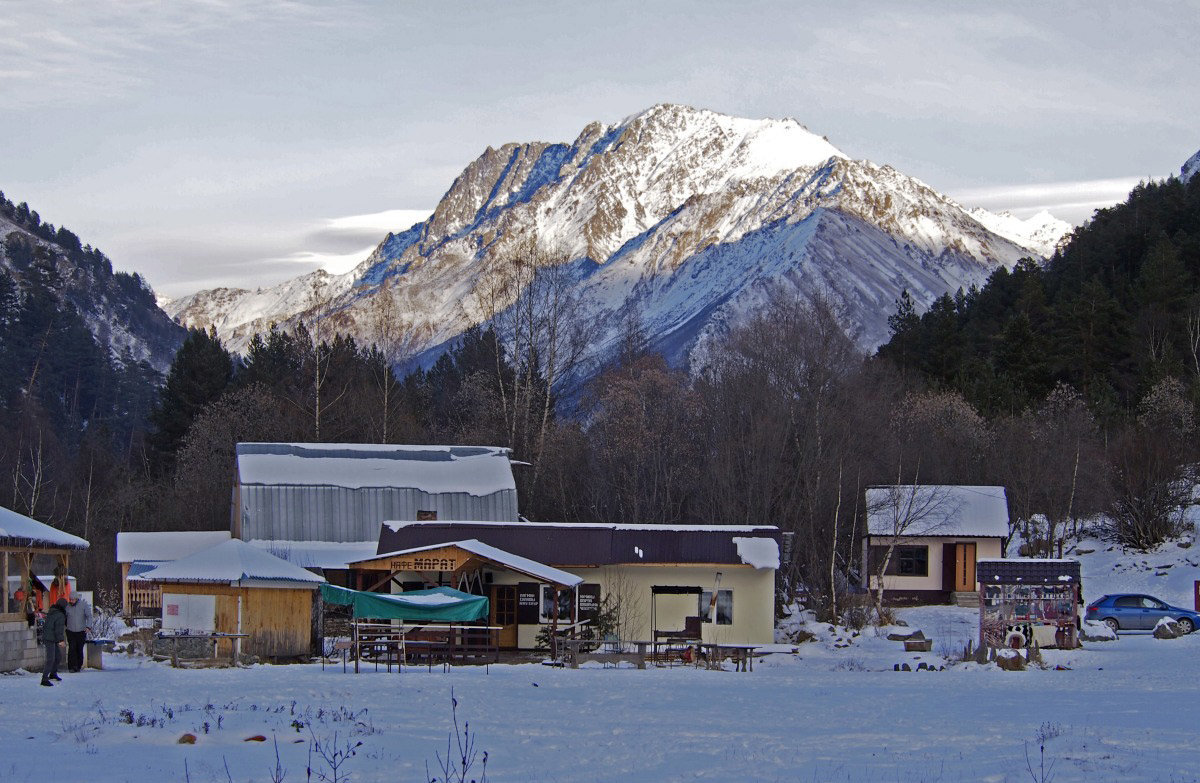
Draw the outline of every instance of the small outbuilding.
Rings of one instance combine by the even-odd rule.
[[[312,644],[314,593],[325,579],[240,540],[233,539],[146,572],[141,578],[158,584],[162,592],[163,631],[184,631],[242,636],[239,649],[246,654],[275,659],[310,655]],[[231,654],[232,638],[219,642],[218,654]]]
[[[35,558],[53,560],[55,577],[67,584],[71,554],[88,549],[90,542],[0,506],[0,671],[10,671],[22,668],[38,668],[41,664],[42,655],[37,646],[34,624],[37,584]],[[15,589],[11,587],[10,576],[17,576]]]
[[[867,533],[862,542],[863,585],[872,591],[878,587],[880,564],[884,564],[882,576],[883,598],[890,603],[955,603],[965,606],[976,606],[978,602],[976,564],[981,558],[1000,558],[1003,554],[1003,542],[1009,533],[1009,514],[1005,488],[996,486],[936,485],[891,485],[867,488],[865,500]]]
[[[158,532],[119,532],[116,539],[116,558],[121,570],[122,582],[122,611],[127,617],[140,614],[157,615],[161,608],[161,591],[156,583],[141,579],[144,573],[171,562],[230,540],[230,533],[226,531],[162,531]]]

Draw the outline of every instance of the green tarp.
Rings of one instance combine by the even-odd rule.
[[[352,606],[355,618],[390,619],[430,622],[471,622],[488,617],[489,603],[486,597],[473,595],[446,587],[442,587],[396,594],[387,594],[358,591],[326,584],[321,584],[320,589],[323,600],[332,604]]]

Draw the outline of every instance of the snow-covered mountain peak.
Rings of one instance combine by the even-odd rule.
[[[767,176],[817,165],[832,157],[847,157],[826,139],[812,132],[794,119],[746,119],[679,104],[659,104],[612,126],[622,141],[628,139],[647,146],[640,151],[655,157],[699,146],[710,153],[706,164],[727,166],[729,179],[743,179]]]
[[[982,283],[993,270],[1032,255],[1048,255],[1062,232],[1038,245],[1037,232],[1053,225],[1043,215],[1029,221],[968,211],[933,188],[888,166],[852,159],[793,119],[744,119],[676,104],[661,104],[610,125],[592,122],[571,142],[510,143],[485,149],[454,181],[428,220],[387,236],[365,261],[347,275],[316,280],[312,275],[252,293],[219,289],[172,302],[171,313],[188,325],[214,326],[231,347],[240,349],[272,323],[287,324],[314,307],[314,286],[328,296],[321,309],[336,313],[335,323],[368,343],[372,340],[378,300],[387,297],[430,356],[473,324],[483,323],[507,306],[499,280],[508,260],[519,257],[532,241],[552,259],[569,264],[580,304],[590,322],[615,325],[636,308],[655,346],[674,360],[688,362],[779,288],[798,297],[831,296],[864,348],[874,347],[887,337],[887,316],[902,288],[924,306],[946,291]],[[601,358],[618,337],[614,332],[597,338],[591,354]]]
[[[970,209],[970,215],[991,232],[1008,239],[1035,252],[1042,257],[1049,257],[1069,238],[1072,228],[1070,224],[1043,210],[1023,220],[1006,211],[996,213],[980,208]]]
[[[1197,151],[1194,155],[1185,162],[1181,169],[1181,180],[1186,183],[1190,181],[1200,170],[1200,151]]]

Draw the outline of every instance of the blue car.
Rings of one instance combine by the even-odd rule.
[[[1160,619],[1166,617],[1175,620],[1183,633],[1190,633],[1200,626],[1200,613],[1190,610],[1172,606],[1154,597],[1142,594],[1113,594],[1104,596],[1088,605],[1086,609],[1086,619],[1106,622],[1113,630],[1153,630]]]

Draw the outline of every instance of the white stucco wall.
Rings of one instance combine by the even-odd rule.
[[[1001,540],[995,538],[905,537],[897,546],[928,546],[928,575],[923,577],[913,576],[884,575],[884,590],[917,591],[943,591],[943,545],[957,543],[976,543],[976,559],[1001,558]],[[889,539],[880,537],[869,537],[864,540],[862,557],[865,570],[869,561],[869,549],[871,545],[886,546]],[[877,587],[877,579],[873,573],[870,576],[870,590]],[[952,562],[947,565],[953,569]]]

